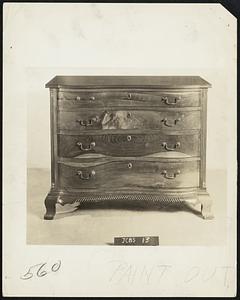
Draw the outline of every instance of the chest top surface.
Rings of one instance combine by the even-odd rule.
[[[208,88],[212,85],[199,76],[56,76],[45,85],[46,88],[158,88],[156,89],[163,88]]]

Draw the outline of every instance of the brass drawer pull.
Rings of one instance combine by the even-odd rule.
[[[82,100],[83,101],[87,101],[88,100],[93,101],[96,99],[94,98],[96,97],[92,96],[87,99],[85,98],[86,99],[79,97],[81,96],[77,96],[76,99],[78,101]]]
[[[162,121],[164,125],[168,127],[172,127],[176,125],[178,121],[179,122],[181,119],[179,118],[174,120],[172,124],[170,124],[168,123],[168,119],[166,118],[165,117]]]
[[[77,142],[77,146],[79,146],[79,148],[83,151],[88,151],[92,150],[95,146],[96,145],[95,142],[91,142],[89,146],[85,147],[82,146],[84,145],[80,142]]]
[[[177,142],[172,148],[168,147],[167,143],[165,142],[163,142],[162,145],[163,148],[164,146],[164,149],[168,151],[172,151],[176,150],[176,148],[180,147],[180,142]]]
[[[131,135],[128,135],[127,137],[127,141],[131,141],[132,138]]]
[[[78,172],[77,170],[77,175],[78,175],[80,179],[84,180],[88,180],[96,174],[94,170],[93,170],[88,174],[87,174],[84,176],[82,171],[80,169]]]
[[[94,117],[88,120],[76,120],[76,122],[77,122],[82,126],[89,127],[87,126],[92,126],[93,124],[93,122],[95,122],[99,121],[99,117]]]
[[[168,97],[164,96],[164,98],[163,96],[161,100],[166,104],[169,105],[174,105],[178,102],[177,101],[181,100],[181,97],[180,96],[176,98],[175,98],[173,102],[169,102]]]
[[[80,125],[82,126],[89,127],[87,126],[92,126],[93,124],[93,122],[90,118],[90,120],[76,120],[77,123],[78,121]]]
[[[128,163],[128,168],[131,169],[133,165],[131,164],[133,163]]]
[[[167,170],[163,170],[161,173],[164,177],[164,178],[168,179],[172,179],[176,178],[176,176],[180,174],[180,170],[178,170],[174,173],[169,175],[167,174]]]

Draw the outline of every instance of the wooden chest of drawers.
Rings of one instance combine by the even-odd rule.
[[[45,200],[46,210],[45,219],[53,219],[56,212],[56,204],[63,204],[85,201],[121,200],[164,201],[178,202],[183,201],[190,201],[196,203],[201,203],[202,216],[206,219],[212,218],[211,209],[211,201],[206,189],[206,127],[207,105],[207,90],[211,85],[201,78],[196,76],[57,76],[45,85],[50,88],[51,126],[51,189]]]

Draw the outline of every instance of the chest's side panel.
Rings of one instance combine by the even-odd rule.
[[[58,103],[58,89],[50,89],[50,120],[51,140],[51,187],[53,190],[58,188],[58,162],[57,164],[58,157],[57,152],[58,154],[58,143],[57,139],[58,139],[57,133],[58,129],[57,126],[58,120],[57,122],[58,116],[58,109],[57,111]]]
[[[207,137],[207,94],[208,90],[206,89],[202,89],[201,96],[201,126],[200,151],[201,155],[200,174],[200,188],[204,190],[206,190],[206,157]]]

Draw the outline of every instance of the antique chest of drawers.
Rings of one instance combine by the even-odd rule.
[[[46,86],[50,91],[51,139],[51,188],[45,200],[46,212],[44,218],[48,220],[53,219],[56,212],[56,204],[72,203],[85,201],[126,200],[180,202],[189,201],[194,204],[201,203],[201,212],[204,219],[212,219],[211,206],[211,200],[206,189],[206,142],[207,108],[207,90],[211,85],[203,79],[197,76],[55,76]]]

